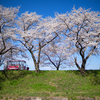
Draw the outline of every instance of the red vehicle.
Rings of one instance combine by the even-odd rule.
[[[26,61],[22,60],[7,60],[6,62],[5,60],[4,66],[4,70],[29,70],[29,67],[26,67]]]

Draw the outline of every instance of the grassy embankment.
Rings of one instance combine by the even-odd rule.
[[[36,73],[33,71],[8,71],[6,72],[8,76],[9,80],[5,78],[5,77],[3,73],[4,72],[0,72],[0,98],[7,97],[21,97],[25,96],[26,97],[30,96],[47,97],[66,97],[71,98],[79,96],[84,97],[100,97],[100,73],[99,69],[98,71],[87,71],[85,76],[84,77],[80,75],[79,71],[40,71],[40,73]]]

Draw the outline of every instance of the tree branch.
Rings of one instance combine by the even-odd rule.
[[[3,52],[0,52],[0,55],[4,54],[13,49],[17,49],[14,47],[12,47]]]
[[[45,53],[45,54],[48,58],[51,63],[56,67],[55,63],[51,60],[49,56]]]
[[[88,55],[86,58],[86,60],[92,55],[96,47],[95,45],[92,50]]]
[[[41,49],[41,43],[39,41],[39,47],[38,58],[38,65],[40,63],[40,59]]]
[[[2,36],[3,47],[4,47],[0,52],[1,54],[6,48],[5,41],[3,37]]]
[[[47,42],[43,45],[40,47],[42,48],[46,45],[54,40],[58,35],[56,32],[56,36],[49,41]]]
[[[75,59],[75,63],[78,69],[81,70],[81,69],[77,62],[77,56]]]

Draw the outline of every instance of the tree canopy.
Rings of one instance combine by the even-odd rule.
[[[52,64],[57,68],[59,69],[59,66],[65,64],[66,61],[66,67],[69,61],[71,65],[75,64],[78,69],[80,70],[82,75],[86,74],[85,73],[85,68],[87,61],[89,57],[95,54],[99,54],[100,50],[100,13],[98,12],[91,11],[90,9],[85,9],[81,8],[77,9],[73,8],[71,12],[67,12],[63,14],[56,13],[54,18],[50,17],[44,18],[43,19],[41,15],[36,14],[36,12],[31,12],[30,14],[27,10],[27,12],[23,13],[18,17],[17,14],[19,10],[19,6],[14,8],[12,7],[8,8],[1,6],[0,7],[0,57],[3,58],[5,54],[6,57],[8,52],[9,55],[9,51],[18,52],[14,54],[16,54],[20,52],[20,51],[24,53],[26,52],[26,50],[31,54],[35,67],[35,71],[39,73],[39,67],[41,63],[41,62],[45,62],[44,60]],[[81,67],[78,63],[77,58],[77,54],[79,54],[81,58]],[[69,59],[74,55],[75,55],[74,62]],[[55,58],[56,60],[53,59]]]

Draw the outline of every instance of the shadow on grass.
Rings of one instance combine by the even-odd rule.
[[[86,73],[85,77],[88,76],[94,75],[96,77],[99,73],[100,75],[100,70],[86,70],[85,73]],[[73,70],[68,72],[72,72],[76,75],[81,75],[81,74],[79,70]]]
[[[100,85],[100,70],[87,70],[85,71],[86,75],[84,76],[82,76],[79,70],[74,70],[76,71],[71,71],[71,73],[75,73],[74,74],[79,76],[79,75],[83,77],[89,77],[89,81],[90,80],[92,85]]]
[[[100,70],[91,70],[87,71],[87,76],[90,76],[90,80],[92,85],[100,85]]]
[[[0,71],[0,90],[1,90],[3,86],[2,81],[3,83],[6,79],[3,71]]]
[[[0,91],[3,87],[3,82],[5,82],[7,80],[11,81],[15,80],[19,80],[18,79],[23,77],[23,79],[26,75],[31,74],[32,74],[32,71],[29,71],[25,70],[27,71],[15,70],[4,70],[6,71],[2,70],[4,71],[0,71]]]
[[[10,81],[11,85],[17,84],[17,83],[22,82],[18,79],[22,78],[23,80],[25,76],[26,77],[28,75],[33,78],[36,77],[45,75],[45,74],[49,72],[47,71],[40,71],[39,73],[35,73],[35,71],[19,70],[6,70],[4,71],[0,71],[0,91],[3,87],[3,82],[7,81],[8,79]]]
[[[0,76],[0,90],[1,90],[3,86],[2,82],[6,80],[4,78]]]
[[[12,80],[16,80],[20,78],[24,78],[26,76],[31,74],[33,76],[38,76],[36,77],[41,76],[49,72],[47,71],[40,71],[39,73],[35,73],[35,71],[19,70],[6,70],[4,71],[0,71],[0,82],[2,82],[6,80],[10,80],[8,81]]]

